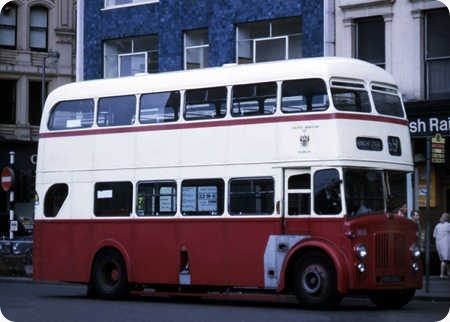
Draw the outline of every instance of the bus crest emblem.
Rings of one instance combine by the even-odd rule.
[[[309,135],[301,135],[299,141],[300,139],[301,146],[305,147],[308,146],[310,139]]]

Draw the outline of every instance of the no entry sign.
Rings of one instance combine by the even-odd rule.
[[[14,171],[9,167],[4,167],[1,172],[1,186],[4,191],[7,192],[12,189],[12,188],[14,185]]]

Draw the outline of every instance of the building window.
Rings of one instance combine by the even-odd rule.
[[[13,4],[7,4],[2,8],[0,16],[0,46],[14,49],[16,46],[17,22],[17,7]]]
[[[302,57],[301,17],[295,17],[293,18],[281,19],[277,20],[257,22],[242,24],[237,26],[237,63],[242,64],[247,63],[251,63],[298,58]]]
[[[35,50],[39,50],[43,51],[47,50],[48,46],[48,12],[47,8],[40,6],[33,6],[30,10],[30,49]]]
[[[0,80],[0,100],[2,104],[0,108],[0,124],[15,124],[16,106],[16,80]]]
[[[41,98],[42,94],[42,82],[37,82],[29,81],[29,88],[28,103],[29,111],[28,116],[29,124],[35,126],[39,126],[42,114]]]
[[[356,20],[355,29],[355,57],[359,59],[364,60],[377,65],[382,68],[385,68],[385,25],[383,17],[372,17],[370,18]]]
[[[450,17],[446,8],[442,10],[426,12],[425,17],[425,59],[426,81],[426,98],[431,100],[448,99],[450,98],[450,34],[448,31],[450,28]]]
[[[193,69],[204,68],[209,66],[209,46],[208,29],[199,29],[197,30],[186,31],[184,35],[184,69]]]
[[[107,78],[130,76],[139,73],[154,73],[158,72],[158,35],[150,35],[152,36],[147,36],[110,40],[104,41],[104,77]]]

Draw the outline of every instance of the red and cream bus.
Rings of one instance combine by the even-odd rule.
[[[313,307],[336,305],[347,294],[366,294],[379,306],[400,307],[409,302],[423,281],[415,223],[407,218],[393,215],[392,211],[407,201],[407,176],[413,169],[409,131],[400,93],[392,77],[384,70],[362,61],[342,58],[313,58],[307,59],[222,67],[74,83],[55,89],[47,99],[41,123],[36,180],[38,198],[35,213],[34,279],[75,282],[89,284],[88,292],[109,299],[119,298],[134,290],[148,289],[157,292],[174,292],[203,294],[238,291],[296,295],[302,305]]]

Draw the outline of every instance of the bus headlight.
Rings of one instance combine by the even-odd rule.
[[[421,254],[421,252],[419,246],[417,244],[413,244],[410,248],[410,251],[413,259],[414,257],[415,259],[420,258]]]
[[[363,259],[367,257],[367,249],[365,245],[363,244],[358,244],[355,249],[357,257],[360,259]]]

